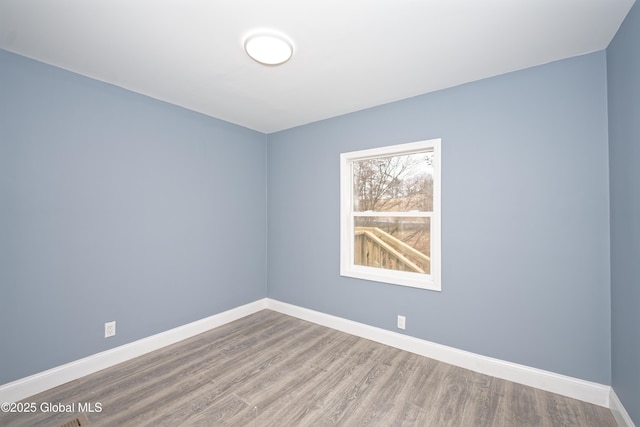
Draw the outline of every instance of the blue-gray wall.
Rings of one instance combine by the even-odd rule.
[[[0,326],[0,384],[5,383],[265,297],[266,293],[266,135],[179,108],[0,50]],[[104,321],[117,320],[117,336],[103,339]]]
[[[268,138],[268,295],[272,298],[393,331],[398,313],[407,316],[406,334],[492,357],[610,385],[610,299],[606,57],[602,51],[484,80],[272,134]],[[339,277],[339,156],[341,152],[442,137],[442,293]]]
[[[0,329],[1,384],[267,296],[394,331],[397,313],[407,316],[407,334],[478,353],[605,384],[611,384],[611,294],[613,298],[613,385],[631,414],[638,395],[633,360],[637,360],[638,335],[628,324],[637,324],[632,283],[637,268],[629,261],[637,252],[637,239],[625,239],[637,216],[638,192],[624,177],[638,178],[632,163],[638,152],[629,142],[637,139],[637,99],[627,86],[637,89],[636,69],[626,70],[631,60],[637,67],[637,30],[626,29],[608,50],[492,78],[280,132],[267,136],[2,51],[0,53],[0,323],[14,326]],[[339,152],[432,138],[443,139],[443,292],[436,292],[339,277]],[[610,264],[608,148],[611,152],[612,270]],[[116,319],[119,335],[106,341],[102,336],[103,322]],[[607,116],[607,54],[608,58],[611,116]],[[611,147],[607,147],[607,118],[611,123]],[[629,19],[637,21],[637,6]]]
[[[611,278],[612,310],[612,385],[617,395],[636,424],[640,426],[640,7],[636,2],[607,51],[608,74],[609,114],[610,197],[611,207]]]

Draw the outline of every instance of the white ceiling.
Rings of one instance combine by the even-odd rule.
[[[268,134],[284,129],[496,75],[606,48],[635,0],[244,0],[0,0],[0,48]],[[271,28],[287,34],[296,46],[293,59],[277,68],[259,65],[243,52],[243,37],[256,28]]]

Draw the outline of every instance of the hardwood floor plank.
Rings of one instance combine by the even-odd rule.
[[[269,426],[269,420],[282,421],[290,425],[297,425],[314,414],[318,414],[335,396],[344,387],[351,376],[364,369],[362,365],[357,365],[349,362],[348,353],[350,349],[357,349],[359,345],[365,345],[358,337],[351,337],[344,334],[345,339],[334,345],[323,350],[318,357],[330,363],[318,363],[318,358],[313,359],[305,366],[302,374],[294,371],[282,377],[282,384],[278,387],[279,393],[256,395],[253,400],[261,410],[261,419]]]
[[[368,346],[364,340],[343,334],[344,339],[338,346],[330,346],[318,350],[318,358],[302,359],[300,371],[286,369],[279,384],[275,388],[278,392],[262,393],[254,396],[252,402],[259,410],[261,420],[269,425],[269,419],[275,419],[287,423],[299,422],[299,409],[307,407],[309,403],[317,404],[319,399],[334,395],[337,387],[344,387],[346,383],[345,379],[363,369],[363,365],[349,362],[351,357],[363,357]],[[310,393],[315,395],[315,399],[309,400]],[[330,365],[323,363],[324,359],[330,361]],[[245,421],[241,420],[238,425]]]
[[[484,375],[476,374],[474,376],[475,381],[472,393],[474,397],[475,405],[470,405],[470,409],[468,413],[469,419],[474,421],[479,426],[487,426],[496,425],[502,414],[500,409],[504,400],[504,381]]]
[[[389,425],[399,418],[404,418],[403,413],[404,404],[399,400],[407,394],[408,380],[417,369],[420,362],[420,357],[410,353],[390,348],[387,353],[390,357],[387,362],[383,361],[382,366],[388,367],[379,377],[379,384],[363,397],[362,404],[356,407],[350,417],[345,419],[346,424],[350,419],[359,420],[368,425]]]
[[[617,424],[608,409],[470,371],[267,310],[259,312],[178,343],[25,399],[38,405],[48,402],[75,404],[81,402],[100,403],[103,411],[86,413],[91,425],[102,426],[126,425],[147,426],[307,426],[328,425],[427,426],[582,426],[613,427]],[[38,411],[30,414],[0,414],[0,425],[13,426],[56,425],[72,418],[72,414]]]
[[[161,390],[144,393],[150,396],[144,400],[145,405],[135,409],[129,407],[126,412],[136,414],[132,421],[137,425],[143,422],[147,422],[147,418],[144,414],[152,413],[152,419],[156,420],[157,409],[151,407],[155,404],[160,406],[163,411],[174,411],[199,396],[211,393],[213,397],[220,396],[234,387],[271,370],[273,366],[286,357],[287,352],[296,347],[298,337],[312,336],[317,332],[301,324],[293,323],[288,327],[278,326],[269,331],[259,332],[258,337],[252,336],[246,336],[227,344],[217,357],[218,363],[210,363],[215,360],[210,356],[204,355],[198,359],[198,363],[192,363],[183,369],[185,376],[174,375],[174,384],[170,387],[161,387]],[[131,396],[123,396],[123,399],[131,399]],[[248,353],[253,357],[247,358]],[[171,391],[178,389],[178,393]]]

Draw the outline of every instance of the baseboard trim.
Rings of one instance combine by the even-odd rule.
[[[610,392],[610,408],[617,423],[619,427],[636,427],[633,421],[621,402],[617,396],[613,388],[612,388]]]
[[[620,425],[626,427],[635,427],[631,419],[612,389],[608,386],[472,353],[331,315],[272,299],[265,298],[188,324],[63,365],[0,386],[0,402],[15,402],[57,386],[183,340],[262,310],[268,309],[407,351],[457,366],[503,379],[534,387],[601,406],[610,408]]]
[[[115,365],[180,341],[262,310],[266,308],[266,299],[261,299],[164,332],[145,338],[56,367],[0,386],[0,402],[16,402],[49,389],[98,371]]]
[[[610,404],[610,393],[611,387],[539,369],[480,355],[405,335],[297,306],[272,299],[267,299],[266,308],[288,315],[397,348],[488,375],[537,388],[608,408]]]

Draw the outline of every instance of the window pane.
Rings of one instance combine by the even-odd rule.
[[[356,217],[354,225],[354,264],[358,265],[430,274],[430,218],[414,217]]]
[[[354,211],[359,212],[369,211],[386,212],[411,211],[433,211],[433,151],[353,161],[353,188]]]

